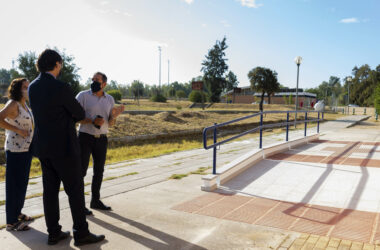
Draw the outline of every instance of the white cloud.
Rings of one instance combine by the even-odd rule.
[[[240,2],[242,6],[245,6],[249,8],[257,8],[263,5],[264,4],[258,4],[257,5],[256,0],[235,0],[239,2]]]
[[[343,23],[347,23],[345,24],[354,23],[359,23],[360,21],[356,18],[352,17],[354,18],[348,18],[342,19],[338,22]]]
[[[204,29],[205,27],[206,29],[207,25],[206,23],[202,23],[201,25]]]
[[[110,3],[107,1],[102,1],[101,0],[100,5],[106,5]]]
[[[228,21],[224,20],[220,21],[220,24],[221,22],[224,26],[224,27],[228,28],[232,26],[231,25]]]
[[[188,4],[192,4],[194,1],[195,0],[182,0]]]

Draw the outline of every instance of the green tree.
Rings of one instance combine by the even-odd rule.
[[[226,84],[224,90],[226,92],[233,89],[234,88],[238,86],[239,82],[237,79],[237,76],[231,71],[230,70],[226,77],[226,82],[225,80]]]
[[[66,54],[65,50],[61,52],[56,48],[54,48],[61,56],[63,60],[63,67],[59,76],[58,75],[58,79],[69,84],[76,95],[81,89],[80,84],[80,77],[78,71],[80,70],[74,62],[75,58],[71,55]],[[18,71],[14,72],[12,77],[24,77],[31,81],[35,79],[39,74],[36,67],[37,58],[36,53],[31,51],[20,53],[17,59],[18,65]]]
[[[261,112],[263,111],[263,104],[265,93],[267,93],[269,98],[269,95],[278,89],[279,89],[279,84],[277,78],[277,72],[273,71],[270,69],[262,67],[257,67],[253,69],[248,73],[248,77],[250,81],[251,87],[255,92],[260,92],[262,93],[259,107]]]
[[[154,102],[165,102],[167,101],[166,97],[161,94],[162,93],[156,93],[158,94],[153,95],[150,100]]]
[[[131,87],[132,95],[133,95],[135,100],[139,100],[140,97],[143,96],[144,92],[144,85],[141,81],[137,80],[135,80],[131,83]]]
[[[220,102],[220,95],[223,90],[223,87],[226,86],[225,72],[228,70],[228,66],[226,62],[227,60],[225,57],[225,51],[228,47],[226,43],[226,37],[224,37],[222,41],[217,41],[213,48],[209,50],[205,60],[202,62],[202,66],[201,70],[204,74],[203,78],[204,82],[208,85],[208,88],[210,92],[210,102]]]
[[[120,90],[116,89],[113,89],[106,92],[113,97],[115,101],[120,101],[122,98],[122,94]]]
[[[177,90],[176,93],[176,97],[179,98],[186,98],[187,97],[185,91],[181,90]]]
[[[34,80],[39,74],[37,70],[36,65],[37,57],[35,52],[29,51],[27,51],[20,54],[19,55],[17,59],[18,64],[18,68],[20,72],[21,75],[26,78],[30,81]]]
[[[191,92],[189,96],[189,100],[194,103],[203,103],[206,98],[206,94],[202,91],[195,90]]]
[[[377,84],[377,85],[375,89],[374,96],[375,96],[374,100],[374,104],[375,108],[377,114],[380,114],[380,84]]]

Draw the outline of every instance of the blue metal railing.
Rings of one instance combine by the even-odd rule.
[[[324,113],[317,111],[264,111],[266,112],[261,112],[250,115],[226,122],[218,124],[204,128],[203,133],[203,145],[206,150],[213,148],[213,174],[216,174],[216,165],[217,151],[217,147],[223,144],[231,141],[248,134],[255,132],[259,130],[260,134],[259,148],[262,148],[263,139],[262,141],[263,130],[266,128],[270,128],[281,127],[286,126],[286,141],[290,140],[289,139],[289,125],[295,125],[299,123],[304,123],[304,135],[306,138],[307,132],[307,123],[312,122],[317,122],[317,133],[319,133],[320,121],[324,121]],[[260,126],[248,130],[239,134],[218,142],[217,139],[217,129],[228,125],[248,119],[252,118],[260,116]],[[269,114],[283,114],[286,113],[286,122],[283,122],[263,125],[264,115]],[[291,113],[297,113],[305,114],[305,120],[289,121],[289,117]],[[207,145],[207,132],[213,129],[213,145]],[[308,113],[318,113],[318,119],[308,119]],[[319,116],[322,115],[322,118]]]

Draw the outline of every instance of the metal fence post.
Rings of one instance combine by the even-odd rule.
[[[263,112],[261,112],[260,117],[260,143],[259,147],[261,150],[262,146],[262,134],[263,130],[262,125],[263,127]]]
[[[305,138],[307,134],[307,112],[305,112],[305,123],[304,134]]]
[[[287,112],[287,117],[286,132],[286,141],[288,141],[289,137],[288,138],[289,130],[289,123],[288,125],[289,121],[289,112]]]
[[[318,116],[317,127],[317,133],[319,133],[320,127],[320,120],[319,122],[320,116],[320,112],[318,112]]]
[[[217,149],[215,145],[213,148],[213,173],[215,176],[216,172],[216,157]],[[214,145],[217,141],[217,130],[215,126],[214,130],[213,139]],[[217,125],[217,123],[213,124],[216,125]]]

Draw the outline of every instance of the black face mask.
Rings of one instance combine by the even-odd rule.
[[[97,82],[98,81],[93,81],[91,85],[91,90],[94,94],[95,93],[101,90],[101,83]]]

